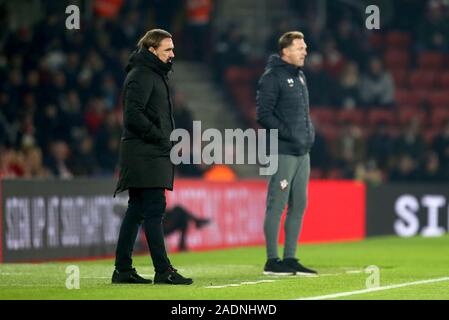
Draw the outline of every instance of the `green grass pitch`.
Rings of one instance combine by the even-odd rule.
[[[319,275],[314,277],[304,276],[263,276],[262,271],[265,260],[265,247],[253,247],[213,251],[170,254],[172,262],[179,272],[194,279],[194,284],[190,286],[146,285],[114,285],[110,284],[113,267],[113,260],[80,261],[66,262],[26,264],[0,264],[0,299],[139,299],[162,300],[225,300],[229,299],[262,300],[293,299],[322,296],[367,289],[367,278],[374,275],[367,272],[366,268],[373,265],[379,268],[380,286],[384,289],[337,297],[336,299],[449,299],[449,235],[438,238],[423,238],[419,237],[406,239],[391,237],[372,238],[364,241],[332,244],[315,244],[299,245],[298,254],[303,264],[319,271]],[[134,265],[140,273],[151,279],[154,273],[150,258],[146,256],[134,256]],[[65,268],[70,265],[79,266],[80,276],[79,289],[66,289],[67,276]],[[436,282],[428,282],[385,289],[386,287],[433,279],[443,279]]]

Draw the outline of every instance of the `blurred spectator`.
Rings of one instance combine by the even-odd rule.
[[[46,101],[56,105],[60,104],[63,99],[63,96],[67,88],[66,78],[64,73],[61,71],[57,71],[52,74],[52,82],[45,91],[47,92]]]
[[[35,138],[35,134],[36,128],[34,127],[32,114],[26,114],[22,119],[22,120],[19,127],[16,138],[15,145],[18,149],[25,147],[31,147],[36,146],[37,142]]]
[[[414,33],[421,27],[415,22],[422,20],[423,16],[423,12],[425,12],[428,1],[418,0],[396,0],[391,2],[394,8],[394,19],[391,20],[391,25],[390,26],[392,30],[400,30]]]
[[[221,79],[226,69],[231,66],[243,66],[247,64],[249,60],[249,54],[250,48],[245,36],[241,32],[237,25],[231,25],[225,32],[220,35],[215,44],[214,53],[215,56],[214,61],[215,68],[218,75],[218,79]]]
[[[433,149],[439,157],[439,161],[446,176],[449,178],[449,121],[447,121],[441,133],[438,134],[435,138],[432,144]]]
[[[384,181],[384,177],[382,171],[377,165],[376,161],[374,159],[370,159],[366,162],[360,162],[356,165],[355,172],[355,179],[365,182],[371,185],[375,185],[375,186],[379,185]]]
[[[336,42],[338,46],[338,49],[343,55],[347,59],[355,61],[360,61],[363,59],[362,50],[360,43],[361,43],[360,31],[357,32],[353,22],[348,18],[344,18],[337,23],[336,37]]]
[[[3,84],[2,85],[4,92],[8,94],[9,98],[9,102],[13,106],[18,106],[21,100],[21,93],[23,81],[22,79],[23,79],[22,75],[19,69],[12,69],[9,73],[9,77],[7,83]],[[14,116],[18,115],[16,110],[13,110]]]
[[[34,147],[28,147],[30,148],[25,148],[23,152],[24,156],[24,178],[46,178],[52,176],[49,170],[43,166],[43,158],[41,149]]]
[[[65,95],[61,105],[62,115],[64,121],[67,125],[70,130],[69,135],[70,141],[72,142],[81,138],[81,136],[87,132],[85,123],[83,117],[82,111],[81,104],[78,93],[74,90],[70,90]]]
[[[345,66],[341,75],[339,79],[338,88],[336,91],[335,96],[334,104],[341,107],[345,109],[354,109],[358,106],[360,106],[360,85],[359,72],[357,64],[353,62],[348,62]]]
[[[57,138],[68,142],[69,136],[69,131],[70,129],[65,122],[65,120],[60,111],[54,104],[49,104],[45,106],[43,111],[36,114],[35,118],[36,128],[40,129],[36,132],[36,136],[39,146],[45,149],[49,142]]]
[[[93,98],[88,102],[88,106],[85,115],[85,121],[90,134],[94,135],[103,122],[107,108],[105,100],[98,96]]]
[[[367,141],[368,149],[368,157],[375,159],[376,162],[381,169],[386,170],[388,169],[389,161],[394,152],[394,140],[389,131],[389,127],[385,123],[381,122],[375,127],[374,131],[368,139]]]
[[[339,136],[337,142],[337,157],[342,163],[353,164],[364,160],[366,152],[366,142],[362,134],[362,131],[360,127],[354,124],[350,123],[345,123],[342,128]]]
[[[313,16],[309,16],[306,20],[305,33],[304,33],[306,37],[306,41],[308,45],[311,50],[323,52],[323,45],[327,31],[326,26],[317,19],[311,17]]]
[[[384,67],[382,60],[376,57],[374,57],[368,60],[368,71],[362,75],[360,84],[361,88],[360,90],[362,103],[366,106],[370,107],[373,106],[377,106],[392,107],[394,102],[394,97],[395,89],[393,80],[391,75]]]
[[[315,142],[313,147],[310,152],[311,166],[313,168],[318,168],[322,170],[327,170],[329,166],[330,152],[329,152],[327,143],[325,138],[322,134],[321,129],[321,124],[314,119],[313,122],[315,129]]]
[[[99,165],[96,157],[95,156],[93,139],[89,136],[85,136],[80,142],[78,146],[75,149],[71,157],[70,161],[67,162],[69,167],[70,172],[75,176],[81,176],[85,177],[97,175],[99,171]]]
[[[118,160],[119,148],[119,144],[122,130],[118,122],[117,117],[115,113],[110,111],[105,114],[104,121],[97,130],[96,135],[95,144],[96,148],[95,152],[100,166],[103,174],[113,174],[116,168]]]
[[[270,30],[271,32],[266,41],[266,52],[269,54],[273,54],[278,53],[279,50],[278,43],[280,36],[286,32],[290,31],[293,28],[291,28],[288,20],[286,19],[281,19],[280,21],[276,21],[272,23]]]
[[[103,77],[100,91],[100,95],[104,98],[107,109],[110,110],[114,109],[116,105],[119,93],[119,89],[118,89],[114,80],[114,79],[111,74],[107,74]]]
[[[337,44],[335,39],[331,37],[327,37],[327,38],[324,42],[323,52],[324,62],[324,68],[329,75],[334,79],[338,78],[342,71],[346,62],[346,60],[338,49]]]
[[[206,226],[210,223],[210,220],[206,218],[201,218],[196,216],[184,208],[180,206],[175,206],[174,208],[167,210],[164,215],[163,224],[164,236],[167,236],[177,231],[181,232],[178,245],[178,251],[188,251],[187,242],[187,234],[190,223],[194,224],[196,229],[200,229]]]
[[[0,92],[0,145],[10,145],[14,144],[16,137],[16,130],[17,132],[16,123],[16,119],[15,110],[14,106],[10,103],[9,99],[9,95],[5,92]]]
[[[66,79],[67,85],[70,88],[74,88],[77,84],[77,79],[80,66],[80,57],[79,53],[73,52],[69,52],[67,55],[66,63],[65,64],[63,70]]]
[[[36,105],[41,105],[43,102],[43,97],[42,93],[43,89],[41,85],[40,84],[40,77],[39,72],[35,69],[31,70],[27,73],[27,74],[25,83],[23,89],[23,93],[31,95],[35,101]]]
[[[24,173],[23,164],[17,153],[11,148],[0,144],[0,178],[13,178],[23,176]]]
[[[409,125],[396,140],[394,149],[396,154],[406,154],[419,161],[422,157],[424,153],[425,149],[425,142],[420,130],[420,124],[416,119],[411,121]]]
[[[64,142],[67,153],[74,151],[73,158],[62,161],[70,170],[83,149],[94,154],[97,169],[86,172],[79,166],[73,169],[73,174],[111,174],[115,169],[121,124],[111,119],[122,112],[119,84],[123,81],[126,63],[139,35],[146,31],[148,23],[170,30],[188,42],[184,47],[192,49],[188,57],[201,59],[207,57],[209,50],[214,56],[213,66],[217,68],[217,78],[221,79],[229,67],[238,66],[257,71],[258,49],[253,51],[243,33],[247,31],[243,24],[233,24],[207,46],[209,25],[213,25],[212,0],[190,0],[116,1],[111,11],[107,8],[97,9],[93,16],[83,15],[82,32],[65,30],[63,17],[59,14],[66,6],[61,2],[43,2],[44,18],[33,26],[21,26],[11,31],[6,21],[0,37],[0,145],[7,161],[2,160],[2,172],[14,176],[45,176],[45,168],[40,169],[39,158],[43,156],[48,163],[50,143],[56,139]],[[359,106],[375,106],[394,107],[394,82],[379,58],[370,59],[368,69],[364,65],[370,43],[361,37],[366,33],[363,23],[353,23],[358,20],[351,15],[347,7],[328,2],[328,11],[336,12],[323,21],[317,18],[317,4],[313,2],[288,0],[292,12],[287,15],[269,19],[274,22],[267,51],[277,51],[277,40],[284,31],[296,29],[304,31],[310,52],[305,71],[310,88],[309,97],[312,106],[339,107],[349,109]],[[414,168],[420,172],[410,174],[417,179],[438,180],[439,175],[449,181],[449,123],[436,136],[432,144],[427,144],[423,137],[428,135],[427,130],[435,128],[404,127],[396,122],[390,127],[382,124],[375,128],[360,128],[363,136],[375,129],[365,142],[369,147],[363,156],[357,156],[358,139],[350,135],[341,138],[333,145],[334,132],[343,126],[334,119],[326,119],[326,140],[318,134],[312,153],[312,165],[330,174],[334,169],[343,171],[345,177],[356,176],[365,181],[377,181],[379,168],[387,178],[394,167],[396,177],[407,171],[408,161],[403,155],[409,155]],[[399,29],[410,34],[412,42],[408,52],[412,58],[422,51],[449,52],[449,6],[445,0],[394,0],[391,22],[379,31],[381,42],[376,49],[381,57],[391,47],[386,47],[386,32]],[[173,96],[176,127],[191,130],[193,117],[181,94]],[[181,165],[175,169],[179,175],[201,177],[205,170],[203,165]],[[186,6],[189,10],[189,27],[181,31],[179,18],[187,13]],[[393,139],[392,130],[400,134],[398,139]],[[432,152],[438,155],[438,162]]]
[[[55,177],[64,179],[68,179],[74,177],[68,166],[67,162],[70,154],[70,150],[66,142],[59,140],[49,142],[47,158],[43,161]]]
[[[193,60],[204,61],[206,57],[209,39],[210,27],[210,22],[212,7],[212,0],[185,0],[186,20],[186,25],[185,38],[189,43],[185,43],[185,47],[188,52],[188,57]]]
[[[447,7],[445,8],[442,2],[433,0],[428,2],[428,8],[424,20],[418,29],[418,46],[423,50],[447,51],[449,48],[448,44],[449,42],[449,23],[447,11]]]
[[[396,164],[392,171],[390,177],[390,181],[397,182],[413,182],[418,180],[418,163],[410,155],[406,154],[400,155]]]
[[[313,106],[331,106],[331,97],[334,93],[335,90],[332,81],[330,81],[329,76],[326,72],[323,67],[323,59],[320,53],[315,52],[308,55],[306,62],[306,71],[307,81],[309,89],[309,94],[310,104]]]
[[[419,171],[418,175],[419,181],[426,182],[444,182],[447,178],[444,173],[441,167],[438,155],[434,152],[428,152],[424,158],[424,162]]]
[[[154,7],[155,17],[154,15],[155,23],[157,27],[170,32],[173,32],[173,20],[174,16],[182,3],[188,5],[189,3],[183,0],[153,0],[152,3]]]
[[[174,114],[175,124],[177,128],[186,129],[191,135],[193,131],[193,118],[192,114],[187,105],[184,95],[177,90],[174,95],[173,101],[174,105]]]

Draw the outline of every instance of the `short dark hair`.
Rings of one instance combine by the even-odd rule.
[[[295,39],[304,39],[304,35],[302,32],[296,31],[290,31],[285,33],[279,38],[278,45],[279,53],[282,57],[282,50],[292,45],[292,44]]]
[[[172,35],[168,32],[164,30],[160,29],[153,29],[149,31],[139,40],[137,45],[140,49],[144,48],[148,49],[152,47],[156,49],[157,48],[158,48],[162,40],[168,38],[172,38]]]

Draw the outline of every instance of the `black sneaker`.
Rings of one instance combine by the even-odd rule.
[[[210,219],[203,218],[199,218],[195,220],[195,225],[196,229],[200,229],[207,225],[211,222]]]
[[[292,258],[288,258],[283,260],[286,265],[295,270],[297,274],[307,275],[316,274],[317,274],[317,271],[307,268],[301,264],[300,264],[298,259]]]
[[[157,284],[162,284],[183,285],[189,285],[193,283],[193,280],[190,278],[186,278],[179,274],[176,269],[174,269],[171,265],[166,272],[160,273],[156,272],[154,279],[154,283]]]
[[[151,280],[145,279],[139,275],[135,269],[133,268],[132,270],[128,271],[122,271],[114,270],[112,277],[112,283],[115,284],[151,284],[152,282]]]
[[[279,259],[268,259],[265,265],[263,274],[266,275],[295,275],[295,270],[288,266]]]

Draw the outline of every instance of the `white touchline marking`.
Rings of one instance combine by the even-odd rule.
[[[372,292],[381,291],[398,288],[409,286],[424,284],[433,283],[438,282],[449,281],[449,277],[440,278],[425,280],[418,281],[399,284],[367,289],[333,294],[313,297],[309,297],[294,299],[295,300],[317,300],[330,299],[353,295],[368,293]]]
[[[303,274],[299,275],[283,276],[270,275],[270,277],[272,277],[275,279],[294,279],[299,277],[306,278],[313,278],[329,276],[334,276],[345,275],[342,273],[337,273],[333,274],[317,274],[307,275]],[[278,280],[261,280],[259,281],[252,281],[242,282],[239,284],[229,284],[217,286],[206,286],[205,288],[217,289],[221,288],[232,287],[238,287],[243,285],[247,285],[271,282],[274,282]]]
[[[213,289],[229,287],[238,287],[242,285],[249,285],[263,283],[267,283],[274,282],[277,280],[262,280],[258,281],[251,281],[243,282],[239,284],[229,284],[218,286],[207,286],[204,288],[209,288]]]
[[[18,273],[14,272],[12,273],[4,272],[0,272],[0,276],[5,275],[30,275],[33,273]]]

